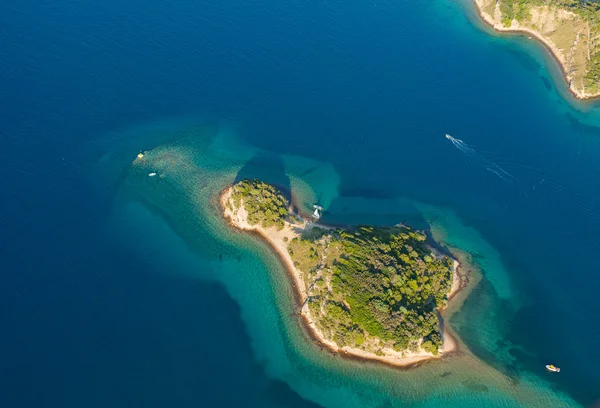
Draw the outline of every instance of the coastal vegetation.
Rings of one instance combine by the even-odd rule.
[[[426,244],[426,236],[407,227],[384,228],[368,226],[362,226],[346,230],[327,230],[315,228],[291,241],[288,250],[295,265],[304,274],[308,298],[308,305],[315,323],[323,333],[341,347],[346,346],[368,348],[376,352],[385,347],[400,351],[408,349],[414,351],[421,349],[437,354],[442,344],[442,339],[437,311],[446,305],[452,283],[453,261],[447,256],[436,257]]]
[[[260,224],[263,228],[274,227],[283,228],[285,219],[288,215],[289,203],[287,199],[273,186],[258,180],[243,180],[232,186],[232,196],[233,204],[237,209],[243,202],[243,206],[247,214],[247,220],[250,225],[255,225]]]
[[[437,355],[443,343],[439,313],[447,304],[453,281],[454,261],[447,256],[436,254],[427,243],[426,235],[405,226],[385,227],[361,226],[346,229],[322,228],[302,219],[291,212],[289,201],[273,186],[257,180],[244,180],[231,187],[225,206],[231,218],[255,228],[261,226],[270,239],[286,251],[302,286],[303,300],[302,309],[308,312],[308,318],[326,340],[334,343],[338,348],[349,347],[380,355],[387,353],[426,352]]]
[[[595,1],[579,0],[475,0],[485,18],[498,28],[511,29],[528,29],[540,35],[550,46],[561,62],[566,72],[568,80],[572,89],[581,96],[597,95],[600,91],[600,3]]]

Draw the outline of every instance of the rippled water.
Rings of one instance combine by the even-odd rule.
[[[506,38],[493,35],[476,20],[468,2],[282,2],[105,2],[101,3],[25,0],[0,4],[0,82],[3,155],[2,190],[2,311],[2,375],[10,393],[0,393],[2,406],[95,405],[194,406],[202,405],[247,406],[417,406],[532,406],[589,405],[599,400],[597,367],[600,362],[597,279],[600,149],[598,105],[572,101],[554,63],[537,44],[520,37]],[[459,249],[475,268],[472,293],[449,321],[464,343],[462,355],[407,371],[349,362],[315,349],[298,326],[287,280],[268,249],[244,235],[231,233],[222,223],[212,200],[219,189],[241,174],[289,184],[305,205],[318,201],[327,209],[324,221],[339,224],[404,222],[428,230],[439,240]],[[139,150],[149,150],[146,169],[129,166]],[[449,142],[446,133],[464,141],[476,154],[472,157]],[[561,375],[550,375],[542,368],[549,362],[562,367]],[[150,169],[166,177],[147,178]]]
[[[551,391],[548,383],[525,373],[509,370],[513,360],[508,346],[498,347],[504,340],[506,322],[519,306],[497,252],[474,230],[463,225],[453,212],[401,198],[353,198],[342,200],[346,207],[367,215],[366,208],[394,208],[394,214],[384,214],[387,220],[421,220],[441,242],[466,252],[463,259],[486,271],[484,281],[476,270],[472,276],[473,293],[452,321],[458,331],[467,335],[468,343],[480,349],[480,355],[493,354],[491,366],[479,360],[463,345],[458,355],[411,370],[400,370],[342,359],[314,346],[299,324],[289,282],[277,260],[262,244],[251,237],[228,229],[218,213],[215,198],[219,191],[242,174],[249,177],[259,176],[271,182],[281,182],[287,177],[303,180],[302,186],[311,188],[298,191],[299,202],[312,202],[313,197],[320,196],[323,203],[332,203],[339,199],[336,192],[340,179],[332,166],[311,160],[264,151],[239,142],[227,134],[211,137],[199,130],[199,137],[191,136],[146,152],[144,158],[133,163],[124,176],[120,187],[125,207],[134,212],[148,212],[130,202],[142,203],[156,215],[164,218],[187,243],[192,251],[212,261],[212,273],[205,278],[220,281],[241,306],[244,320],[253,339],[253,349],[259,361],[263,361],[270,375],[286,381],[304,397],[327,406],[337,406],[341,402],[349,406],[381,405],[402,406],[413,404],[421,406],[435,406],[442,402],[467,406],[515,406],[570,405],[567,399]],[[158,172],[158,177],[147,177],[150,171]],[[335,222],[335,213],[327,212],[329,218]],[[342,216],[347,220],[348,210]],[[377,217],[377,210],[370,210]]]

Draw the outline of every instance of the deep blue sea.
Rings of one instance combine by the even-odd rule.
[[[0,407],[172,407],[533,406],[531,400],[552,406],[600,404],[600,259],[600,105],[572,100],[556,65],[541,47],[524,37],[499,37],[480,24],[468,0],[391,1],[219,1],[11,0],[0,3],[0,301]],[[414,372],[324,363],[316,368],[314,354],[286,314],[284,283],[271,276],[278,267],[262,247],[249,243],[226,246],[209,222],[184,229],[190,206],[168,213],[167,202],[149,209],[122,199],[124,175],[138,151],[154,149],[205,171],[204,179],[219,179],[225,168],[242,167],[250,176],[262,172],[269,177],[284,168],[310,185],[314,198],[326,204],[325,220],[337,224],[424,222],[449,245],[463,248],[484,277],[450,321],[480,371],[481,383],[457,373],[464,362],[431,364]],[[429,381],[442,384],[435,395],[411,386]],[[192,192],[194,176],[179,172],[177,181]],[[542,369],[550,362],[563,370],[553,377]],[[444,137],[447,133],[463,141],[458,147]]]

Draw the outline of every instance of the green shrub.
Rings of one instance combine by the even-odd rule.
[[[243,180],[232,186],[232,200],[236,208],[239,208],[242,202],[248,214],[247,220],[250,225],[261,225],[266,228],[272,227],[283,228],[287,216],[288,216],[290,204],[286,198],[273,186],[258,180]]]

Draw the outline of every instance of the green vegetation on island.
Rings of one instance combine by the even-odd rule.
[[[453,281],[453,259],[436,255],[426,243],[426,235],[404,226],[388,227],[361,226],[349,229],[326,229],[310,224],[300,223],[295,215],[289,212],[289,202],[275,187],[257,180],[243,180],[232,187],[229,208],[233,212],[246,210],[248,224],[274,228],[294,227],[293,239],[281,238],[295,267],[302,276],[310,318],[326,340],[332,341],[339,347],[349,346],[383,356],[384,350],[409,351],[425,350],[437,355],[443,342],[438,311],[446,306]]]
[[[260,225],[265,228],[276,226],[279,228],[283,228],[285,220],[288,215],[289,209],[289,201],[273,186],[258,180],[243,180],[232,186],[232,198],[234,206],[238,208],[242,202],[247,213],[247,220],[250,225]]]
[[[314,322],[327,338],[332,339],[337,345],[364,348],[377,353],[385,347],[400,351],[408,349],[415,351],[419,348],[437,354],[442,342],[437,310],[446,306],[453,279],[453,260],[446,256],[436,257],[425,243],[426,236],[407,227],[384,227],[361,226],[349,230],[326,230],[314,228],[302,236],[291,241],[288,249],[296,268],[302,271],[307,288],[308,304]]]

